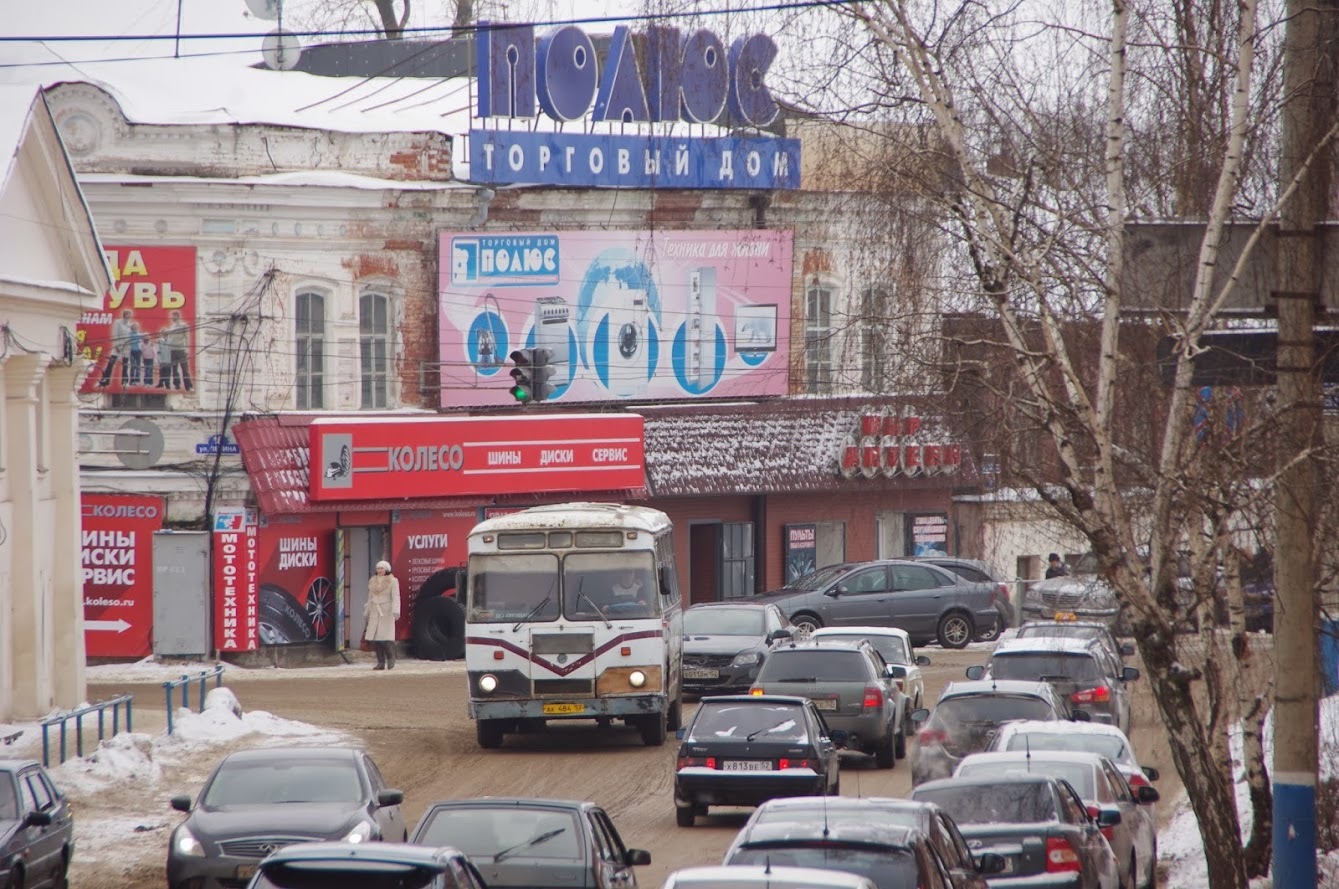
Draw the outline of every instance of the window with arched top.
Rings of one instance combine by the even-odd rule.
[[[318,292],[304,291],[297,294],[295,300],[295,327],[296,361],[295,375],[296,405],[298,409],[323,409],[326,300],[324,295]]]
[[[359,302],[361,401],[363,410],[389,407],[391,352],[390,298],[380,293],[369,292],[361,295]]]
[[[813,394],[822,394],[831,392],[833,368],[833,342],[832,315],[834,291],[831,287],[820,283],[819,279],[814,279],[806,289],[805,318],[805,392]]]

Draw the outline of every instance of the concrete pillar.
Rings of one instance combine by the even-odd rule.
[[[45,371],[45,355],[12,355],[5,360],[5,408],[4,429],[6,456],[5,472],[8,477],[12,509],[6,540],[11,556],[9,584],[12,597],[10,641],[12,656],[12,708],[15,718],[34,718],[46,714],[51,702],[49,679],[38,666],[47,658],[50,618],[43,590],[49,580],[37,555],[44,528],[39,530],[39,464],[46,461],[39,453],[39,395]]]
[[[85,372],[82,366],[53,366],[47,370],[48,413],[50,432],[48,440],[53,526],[52,614],[53,620],[51,668],[55,705],[64,709],[74,708],[86,700],[85,657],[81,560],[81,513],[77,433],[78,411],[77,387]]]

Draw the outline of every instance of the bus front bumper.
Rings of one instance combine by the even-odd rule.
[[[489,701],[470,699],[468,707],[471,719],[587,719],[605,717],[643,716],[663,712],[668,708],[668,697],[662,693],[593,698],[577,698],[561,700],[505,700]]]

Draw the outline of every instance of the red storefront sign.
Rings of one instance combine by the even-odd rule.
[[[396,510],[392,523],[392,571],[399,581],[401,593],[401,619],[397,621],[396,634],[399,639],[409,639],[416,596],[426,580],[440,570],[465,565],[467,557],[467,536],[477,521],[477,512],[473,509],[456,510]]]
[[[499,494],[596,491],[643,488],[645,484],[643,418],[637,415],[565,414],[519,417],[316,419],[310,426],[310,498],[314,501],[359,500]]]
[[[266,644],[283,644],[321,642],[329,639],[333,630],[335,614],[334,514],[265,517],[260,529],[258,551],[258,607],[262,641]]]
[[[258,572],[258,523],[256,511],[240,508],[221,508],[215,513],[213,529],[213,579],[215,648],[221,651],[255,651],[259,645]]]
[[[81,497],[82,527],[82,571],[84,626],[86,655],[96,657],[143,657],[152,653],[153,604],[153,533],[161,529],[164,509],[162,498],[128,495],[90,495]]]

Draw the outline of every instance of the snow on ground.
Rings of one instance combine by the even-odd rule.
[[[132,663],[98,665],[86,667],[86,679],[89,684],[138,683],[158,683],[189,677],[196,678],[203,672],[211,671],[218,665],[211,663],[164,663],[151,656]],[[244,667],[223,663],[225,683],[292,679],[296,674],[304,678],[347,677],[352,672],[372,670],[374,662],[367,653],[355,651],[347,654],[353,662],[321,666],[304,666],[297,668],[267,667]],[[394,669],[402,673],[425,674],[464,674],[464,660],[438,662],[408,658],[399,658]],[[192,700],[198,688],[197,684],[192,686]],[[215,679],[208,679],[209,688],[214,687]]]

